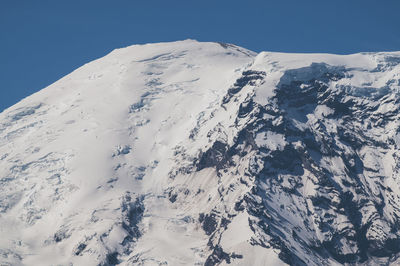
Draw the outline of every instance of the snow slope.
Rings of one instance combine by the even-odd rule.
[[[396,263],[400,248],[400,216],[399,161],[400,53],[373,53],[352,55],[255,53],[230,44],[204,43],[189,40],[180,42],[138,45],[116,50],[104,57],[85,65],[41,91],[0,113],[0,265],[11,265],[246,265],[316,265]]]

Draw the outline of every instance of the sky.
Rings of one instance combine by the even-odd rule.
[[[360,52],[381,51],[400,51],[400,0],[265,0],[261,1],[251,0],[242,1],[234,0],[204,0],[200,1],[184,0],[47,0],[0,0],[0,111],[56,81],[86,63],[103,56],[115,49],[135,44],[193,39],[200,41],[214,41],[232,43],[257,52],[264,51],[347,54]]]

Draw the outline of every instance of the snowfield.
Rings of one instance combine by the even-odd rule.
[[[400,52],[345,55],[311,54],[256,53],[230,44],[187,41],[139,45],[115,50],[104,57],[83,66],[55,83],[0,113],[0,265],[319,265],[399,265],[400,250]]]

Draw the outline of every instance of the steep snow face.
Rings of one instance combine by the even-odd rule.
[[[190,41],[133,46],[115,51],[82,67],[45,89],[27,98],[0,114],[0,263],[7,265],[217,265],[221,264],[246,265],[313,265],[353,263],[399,263],[400,235],[398,218],[400,214],[399,166],[400,130],[399,118],[400,96],[400,53],[381,53],[348,55],[255,53],[230,44],[204,43]]]
[[[3,112],[0,119],[0,176],[1,180],[0,203],[0,243],[1,261],[12,264],[43,265],[58,264],[97,265],[98,263],[124,261],[132,263],[152,252],[157,255],[149,258],[155,261],[183,262],[196,260],[187,241],[200,249],[205,245],[205,234],[200,230],[191,229],[194,233],[185,234],[186,226],[180,226],[185,220],[164,205],[165,190],[169,182],[168,174],[170,170],[175,147],[182,142],[186,144],[190,130],[195,127],[201,113],[218,105],[230,84],[241,74],[241,69],[253,60],[254,53],[238,47],[223,47],[218,44],[186,41],[176,43],[135,46],[114,51],[105,57],[85,65],[54,84]],[[146,242],[133,249],[140,236]],[[175,241],[176,245],[168,242]]]

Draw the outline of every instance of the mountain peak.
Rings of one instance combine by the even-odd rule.
[[[398,188],[400,135],[399,126],[400,53],[365,53],[352,55],[256,53],[231,44],[187,40],[168,43],[137,45],[115,50],[104,57],[87,64],[0,114],[0,233],[0,263],[23,264],[134,265],[163,264],[215,265],[224,264],[262,265],[267,264],[314,265],[344,263],[396,263],[400,234],[397,219],[400,215],[400,192]]]

